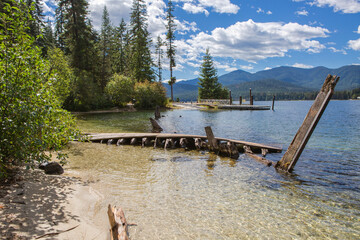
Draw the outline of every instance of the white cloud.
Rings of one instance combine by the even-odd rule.
[[[265,67],[264,70],[269,70],[273,68],[267,67]]]
[[[301,68],[312,68],[315,66],[309,65],[298,63],[296,63],[292,65],[292,67]]]
[[[55,13],[55,8],[53,7],[57,6],[56,2],[53,0],[41,0],[40,2],[43,12],[44,15],[54,15]]]
[[[295,12],[295,14],[304,16],[308,16],[308,12],[306,10],[303,10]]]
[[[356,51],[360,51],[360,38],[356,40],[349,40],[348,42],[348,46],[349,48],[354,50]],[[360,24],[358,27],[357,33],[360,34]]]
[[[272,13],[269,9],[266,13],[267,15],[271,15]]]
[[[194,75],[198,76],[200,73],[199,71],[194,71],[193,74]]]
[[[306,51],[314,53],[318,52],[326,46],[315,40],[310,40],[313,38],[325,38],[329,32],[327,29],[319,27],[313,27],[306,25],[301,25],[297,23],[289,23],[285,24],[280,22],[256,23],[251,19],[245,22],[238,22],[226,28],[216,28],[209,34],[201,32],[182,44],[187,45],[185,51],[187,55],[191,55],[195,59],[202,52],[209,47],[212,55],[216,57],[227,57],[245,60],[251,62],[272,57],[282,57],[290,50]]]
[[[360,38],[356,40],[352,40],[348,41],[348,44],[349,48],[350,48],[356,51],[360,51]]]
[[[340,12],[347,13],[359,13],[360,11],[360,2],[357,0],[315,0],[309,3],[312,5],[315,5],[319,7],[327,7],[325,6],[333,7],[335,12],[342,11]]]
[[[259,13],[265,13],[263,12],[265,11],[260,8],[258,8],[256,12]]]
[[[204,13],[207,17],[209,14],[209,13],[204,7],[197,5],[196,5],[189,3],[185,3],[183,7],[183,11],[184,10],[186,11],[194,14],[199,13]]]
[[[240,68],[246,70],[250,70],[254,69],[254,66],[253,66],[249,64],[250,65],[240,65]]]
[[[334,47],[329,47],[330,50],[335,53],[341,53],[345,55],[348,53],[343,49],[337,49]]]
[[[236,5],[231,3],[230,0],[199,0],[199,2],[202,6],[209,7],[213,8],[215,12],[220,13],[227,13],[236,14],[240,8],[240,7]]]
[[[220,13],[224,13],[235,14],[239,11],[240,7],[230,2],[230,0],[177,0],[174,2],[184,2],[183,9],[188,12],[193,13],[203,13],[207,16],[209,15],[209,11],[205,8],[210,8],[215,12]]]

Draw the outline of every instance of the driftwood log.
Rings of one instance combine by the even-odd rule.
[[[110,239],[113,240],[129,240],[128,228],[128,224],[126,220],[125,215],[123,211],[119,206],[119,208],[113,207],[112,208],[110,204],[108,206],[108,216],[110,224]]]
[[[257,161],[263,164],[264,164],[269,167],[273,164],[272,161],[269,160],[263,157],[255,155],[252,151],[250,147],[245,145],[243,146],[244,150],[245,154],[246,154]]]

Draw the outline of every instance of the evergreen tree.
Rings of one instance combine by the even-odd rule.
[[[125,50],[127,38],[126,22],[122,19],[120,24],[119,27],[114,28],[113,31],[113,40],[111,45],[112,49],[111,59],[112,65],[112,74],[116,73],[125,75],[126,63],[126,55]]]
[[[100,39],[99,46],[101,53],[101,67],[100,86],[103,91],[111,75],[111,53],[110,48],[111,46],[112,28],[110,21],[109,14],[107,10],[106,6],[104,6],[102,18],[102,22]]]
[[[215,67],[211,56],[209,52],[209,49],[206,49],[206,52],[204,57],[203,58],[203,62],[200,68],[199,85],[200,85],[199,90],[199,98],[202,99],[217,99],[226,98],[228,93],[227,92],[218,81],[217,71]]]
[[[61,10],[57,11],[62,15],[61,19],[59,16],[58,20],[63,22],[56,23],[59,26],[63,26],[62,32],[59,38],[63,38],[66,46],[65,48],[65,52],[67,55],[71,55],[71,64],[75,69],[82,70],[91,71],[93,66],[92,67],[92,62],[94,54],[94,48],[92,40],[93,39],[91,26],[88,24],[87,13],[88,15],[87,7],[88,9],[88,4],[86,0],[60,0],[58,5]]]
[[[156,45],[155,46],[155,54],[157,55],[157,59],[158,77],[160,83],[162,80],[162,65],[163,51],[162,47],[164,46],[164,43],[160,36],[158,36]]]
[[[47,56],[48,50],[54,47],[55,47],[55,40],[51,25],[51,21],[50,23],[49,19],[46,25],[43,30],[43,35],[44,45],[42,49],[42,54],[43,56]]]
[[[134,0],[133,3],[131,17],[130,22],[129,41],[130,53],[128,66],[130,75],[138,82],[143,82],[147,80],[151,81],[154,80],[154,73],[152,69],[153,63],[151,58],[151,54],[150,50],[151,42],[149,33],[147,29],[147,13],[146,6],[144,0]]]
[[[167,23],[166,27],[167,29],[167,33],[166,37],[168,41],[167,48],[167,57],[169,58],[170,66],[170,77],[169,84],[171,88],[171,101],[173,101],[173,84],[175,84],[176,80],[176,79],[173,75],[173,68],[176,67],[175,58],[175,54],[176,52],[174,43],[175,37],[174,33],[176,29],[176,26],[174,22],[174,17],[172,13],[174,10],[174,8],[171,0],[169,0],[168,4],[167,17],[166,15]]]
[[[64,28],[64,8],[63,4],[60,4],[59,2],[59,4],[55,11],[55,31],[54,33],[56,42],[56,46],[65,52],[70,52],[67,50],[65,50],[65,42],[64,37],[65,39]]]

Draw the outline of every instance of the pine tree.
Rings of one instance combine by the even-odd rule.
[[[104,6],[102,18],[102,22],[100,38],[99,46],[101,53],[101,67],[100,86],[103,91],[111,75],[111,53],[110,48],[111,46],[112,28],[108,12],[106,6]]]
[[[155,53],[157,57],[157,61],[158,75],[159,82],[162,82],[162,64],[163,52],[164,52],[162,48],[164,45],[164,43],[160,36],[158,36],[156,45],[155,46]]]
[[[78,70],[82,70],[91,71],[93,66],[92,67],[92,62],[94,54],[93,52],[94,48],[92,41],[92,30],[90,25],[89,25],[87,16],[88,12],[88,4],[86,0],[59,0],[58,7],[62,9],[58,12],[62,14],[62,18],[59,18],[59,26],[63,24],[63,31],[60,36],[60,38],[63,38],[66,46],[65,48],[65,52],[67,55],[71,55],[71,65]]]
[[[55,40],[51,24],[50,20],[48,20],[46,25],[45,26],[43,30],[43,35],[44,45],[42,49],[42,54],[43,56],[47,56],[48,50],[54,47],[55,47]]]
[[[174,43],[175,37],[174,33],[176,29],[176,26],[174,22],[174,17],[172,13],[174,10],[174,8],[171,0],[169,0],[168,4],[167,17],[166,15],[167,22],[166,29],[167,27],[167,32],[166,39],[168,40],[167,49],[167,57],[169,58],[170,66],[170,77],[169,84],[171,88],[171,101],[173,101],[173,84],[175,84],[176,80],[176,79],[173,75],[173,68],[176,67],[175,58],[175,54],[176,52]]]
[[[120,23],[119,27],[114,28],[113,31],[113,38],[111,46],[112,50],[111,58],[112,66],[112,74],[116,73],[120,74],[125,75],[126,63],[126,54],[125,52],[127,37],[126,38],[127,33],[126,24],[123,18]]]
[[[59,4],[55,11],[55,30],[54,35],[55,33],[56,46],[65,52],[70,52],[67,50],[65,50],[65,46],[64,23],[64,8],[63,4],[60,4],[59,2]]]
[[[154,73],[152,69],[153,63],[151,57],[150,47],[151,45],[150,35],[147,29],[147,13],[146,6],[144,0],[134,0],[133,3],[131,16],[130,23],[129,40],[130,52],[129,61],[128,65],[130,74],[135,80],[139,82],[150,81],[154,80]]]
[[[199,98],[202,99],[216,99],[227,98],[228,94],[228,91],[224,88],[222,86],[218,81],[217,71],[214,65],[214,63],[208,49],[206,49],[206,52],[203,58],[203,62],[200,68],[199,85],[200,85],[199,90]]]

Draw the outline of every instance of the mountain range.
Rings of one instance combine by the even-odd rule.
[[[218,77],[219,82],[224,86],[231,90],[233,98],[237,98],[242,95],[248,94],[250,87],[254,95],[268,93],[274,94],[279,93],[305,92],[318,91],[321,87],[325,79],[328,74],[340,76],[340,79],[335,89],[336,91],[351,90],[360,87],[360,65],[349,65],[335,69],[331,69],[324,67],[318,67],[307,69],[284,66],[252,73],[241,70],[237,70]],[[182,101],[195,100],[197,99],[198,91],[198,79],[191,79],[193,80],[181,81],[173,85],[175,99],[178,98]],[[171,88],[168,84],[164,84],[169,94]]]

